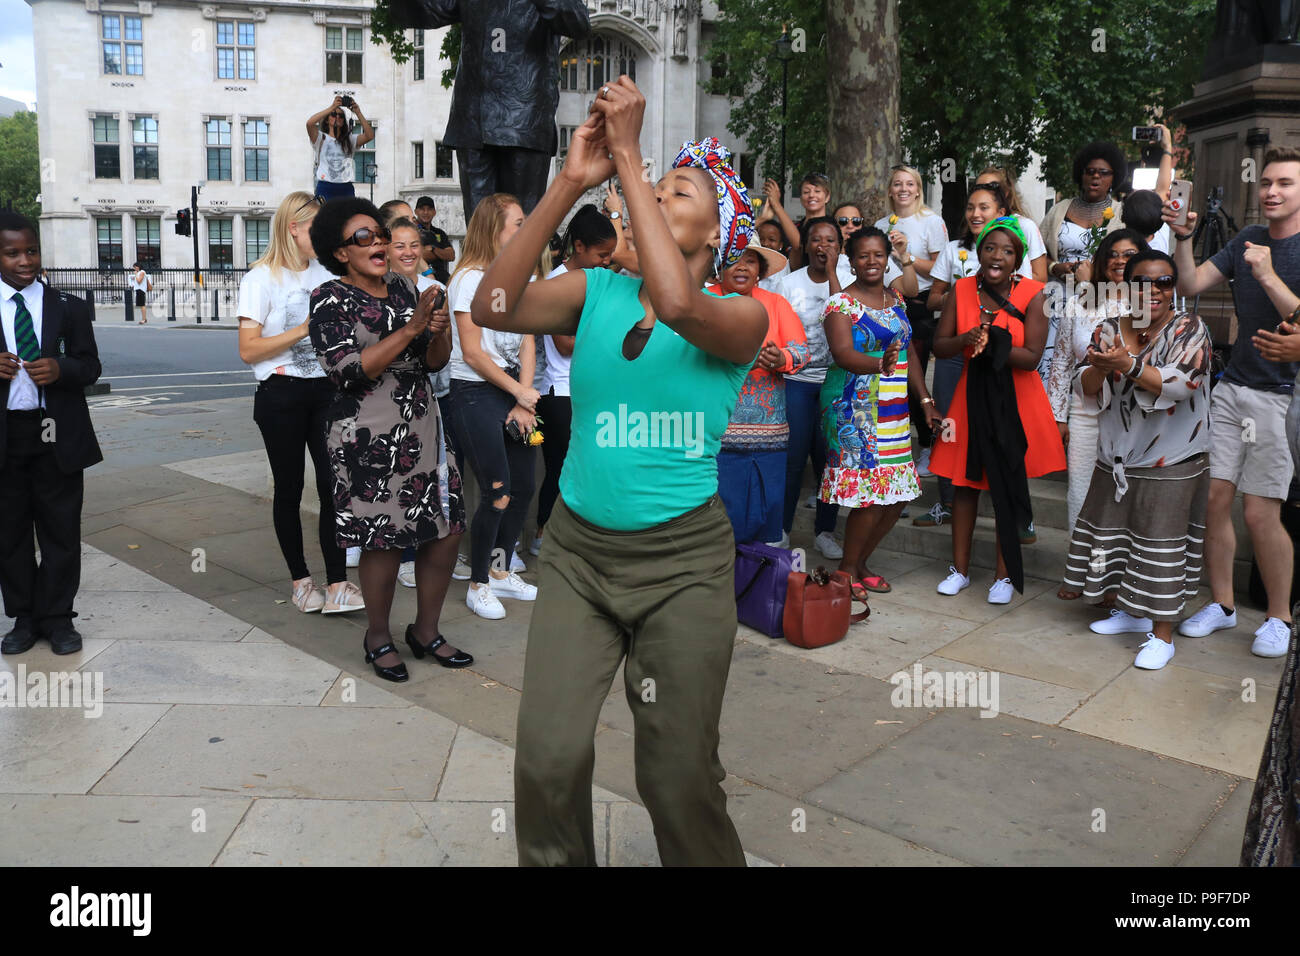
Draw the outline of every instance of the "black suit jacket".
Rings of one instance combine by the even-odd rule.
[[[88,306],[83,300],[46,286],[43,290],[41,341],[41,356],[55,358],[60,368],[59,379],[42,389],[47,416],[54,420],[54,452],[61,471],[69,474],[100,462],[103,457],[94,432],[83,389],[100,378],[101,369]],[[5,461],[7,442],[7,417],[0,413],[0,465]],[[10,380],[0,380],[0,409],[7,408]]]
[[[453,149],[481,149],[486,146],[519,147],[556,155],[558,140],[555,118],[558,101],[559,50],[561,37],[583,38],[590,33],[589,13],[584,0],[392,0],[389,12],[394,23],[404,27],[434,29],[459,22],[462,26],[462,40],[448,124],[442,141]]]

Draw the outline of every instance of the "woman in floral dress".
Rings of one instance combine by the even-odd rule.
[[[829,450],[820,493],[821,501],[853,508],[846,521],[844,553],[838,568],[851,576],[855,595],[865,599],[864,591],[889,592],[890,584],[867,569],[867,558],[896,522],[905,504],[921,494],[912,458],[908,394],[909,384],[918,396],[931,425],[941,423],[915,358],[905,300],[897,288],[886,287],[883,280],[890,253],[889,239],[880,228],[867,227],[851,235],[845,249],[856,281],[842,292],[831,296],[823,310],[823,322],[834,365],[829,369],[821,394],[822,422]]]
[[[369,624],[362,644],[368,661],[382,678],[403,682],[409,676],[391,640],[388,619],[403,548],[416,548],[417,618],[406,630],[405,640],[418,659],[429,653],[444,667],[466,667],[474,658],[449,646],[439,632],[439,619],[465,521],[460,476],[448,457],[438,404],[430,390],[428,373],[444,366],[450,354],[450,319],[444,303],[435,308],[438,289],[431,287],[421,295],[401,276],[388,277],[387,234],[373,205],[357,198],[327,202],[312,224],[311,239],[321,264],[341,278],[321,284],[311,295],[310,335],[321,365],[340,391],[329,415],[328,448],[334,475],[333,491],[339,546],[363,548],[359,576]]]

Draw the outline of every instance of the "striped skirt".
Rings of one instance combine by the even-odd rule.
[[[1201,454],[1178,464],[1156,468],[1137,468],[1126,471],[1128,489],[1117,503],[1113,470],[1098,461],[1071,539],[1063,583],[1089,598],[1100,598],[1115,591],[1116,606],[1135,616],[1167,621],[1178,620],[1186,601],[1195,597],[1201,576],[1209,481],[1208,455]]]

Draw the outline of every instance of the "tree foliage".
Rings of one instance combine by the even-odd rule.
[[[13,204],[13,210],[35,220],[40,214],[40,206],[35,199],[40,191],[40,165],[36,113],[23,111],[0,120],[0,202]]]

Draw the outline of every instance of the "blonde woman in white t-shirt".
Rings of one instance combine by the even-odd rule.
[[[240,358],[251,366],[259,384],[254,400],[254,419],[262,434],[273,479],[273,520],[277,539],[292,579],[291,601],[302,612],[345,613],[365,608],[359,589],[346,579],[345,552],[336,544],[333,478],[326,447],[327,412],[335,397],[335,388],[324,373],[308,336],[310,293],[317,285],[334,278],[316,259],[308,233],[321,201],[308,192],[296,191],[284,197],[272,221],[271,240],[265,255],[254,263],[241,282],[237,311],[239,318],[238,345]],[[304,482],[304,452],[311,454],[320,504],[318,535],[325,564],[327,588],[317,587],[305,562],[300,511]]]

